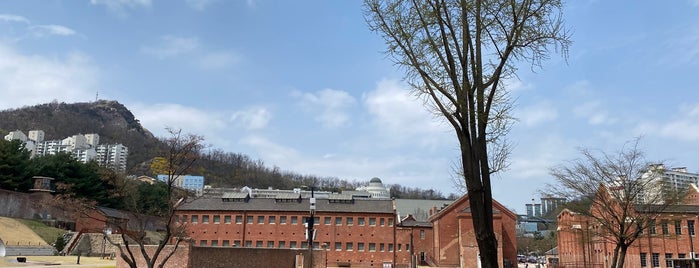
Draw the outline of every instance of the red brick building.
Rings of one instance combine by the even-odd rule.
[[[417,221],[411,215],[397,222],[394,201],[388,199],[354,198],[350,195],[331,195],[327,198],[317,199],[314,220],[315,237],[313,248],[327,249],[327,266],[378,267],[391,263],[393,267],[410,267],[411,263],[449,267],[478,267],[478,253],[471,221],[471,215],[467,198],[463,197],[440,211],[432,208],[430,221]],[[269,198],[252,198],[246,193],[226,193],[219,197],[200,198],[180,206],[177,211],[178,223],[187,225],[188,235],[196,247],[295,248],[308,248],[305,223],[309,215],[309,198],[302,198],[300,194],[282,194]],[[516,263],[515,214],[494,201],[494,222],[499,245],[499,258],[504,267]]]
[[[304,223],[309,216],[310,200],[304,199],[298,194],[279,195],[274,198],[249,198],[248,193],[229,193],[217,198],[203,198],[194,200],[179,207],[177,213],[180,223],[187,225],[188,231],[196,246],[266,248],[308,248]],[[354,266],[381,267],[383,263],[394,263],[395,251],[409,250],[409,246],[404,244],[396,246],[395,233],[395,215],[392,200],[384,199],[354,199],[350,196],[332,196],[327,199],[317,199],[314,228],[316,232],[313,248],[326,248],[329,267],[348,264]]]
[[[463,196],[430,218],[433,225],[434,238],[432,254],[427,256],[434,265],[442,267],[461,267],[474,268],[479,267],[479,252],[472,221],[472,216],[467,195]],[[498,243],[498,261],[502,267],[513,267],[517,264],[516,233],[515,227],[516,215],[493,199],[493,221],[495,233]]]
[[[699,256],[694,256],[694,252],[699,250],[699,243],[696,236],[696,229],[699,222],[699,203],[697,199],[699,192],[693,185],[684,204],[667,206],[654,220],[635,242],[627,249],[624,267],[699,267]],[[558,216],[558,242],[559,264],[566,267],[609,267],[613,257],[614,243],[606,239],[596,230],[600,229],[591,218],[565,209]],[[634,213],[647,213],[646,206],[636,206]],[[654,213],[658,210],[647,210]],[[691,266],[694,261],[696,266]]]

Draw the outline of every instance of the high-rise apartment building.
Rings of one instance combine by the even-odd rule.
[[[128,154],[128,147],[121,144],[103,144],[97,146],[96,151],[97,155],[96,159],[99,164],[114,170],[124,172],[126,169]]]

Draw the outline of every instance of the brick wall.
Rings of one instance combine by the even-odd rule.
[[[204,267],[209,268],[257,268],[280,267],[295,267],[294,265],[298,259],[307,262],[311,260],[302,257],[307,255],[307,250],[278,249],[256,248],[234,248],[212,247],[200,247],[184,245],[180,246],[164,267],[169,268]],[[313,258],[314,267],[327,267],[326,251],[320,250],[315,250]],[[117,268],[128,268],[127,263],[120,258],[117,262]],[[161,259],[172,250],[173,246],[167,246],[160,255],[159,258]],[[137,261],[137,267],[147,267],[142,257]],[[156,246],[148,246],[147,251],[150,255],[155,250]],[[140,256],[138,252],[137,247],[133,247],[137,255]]]

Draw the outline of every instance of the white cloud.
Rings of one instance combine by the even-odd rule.
[[[52,24],[44,25],[35,25],[28,19],[22,16],[10,14],[0,14],[0,21],[15,23],[27,24],[19,31],[19,35],[12,39],[19,40],[23,39],[27,37],[40,38],[53,35],[68,36],[77,34],[75,30],[65,26]]]
[[[202,69],[221,69],[236,63],[240,60],[234,53],[227,51],[207,51],[196,37],[183,37],[167,35],[160,37],[156,44],[142,46],[141,52],[155,57],[161,60],[180,58],[192,61],[194,65]]]
[[[388,138],[387,142],[404,145],[407,144],[429,146],[441,144],[454,139],[444,138],[451,134],[451,129],[446,123],[442,123],[442,118],[434,115],[427,111],[422,102],[411,95],[410,91],[406,89],[396,80],[382,80],[377,85],[376,89],[370,92],[366,93],[363,99],[365,107],[373,117],[373,125]]]
[[[32,35],[37,37],[41,37],[49,35],[55,35],[66,36],[75,35],[76,33],[74,30],[64,26],[58,25],[38,25],[30,27]]]
[[[87,56],[79,53],[71,53],[61,57],[50,58],[34,55],[24,55],[5,45],[0,44],[0,87],[3,93],[0,99],[0,109],[15,108],[27,105],[33,105],[50,102],[54,100],[66,102],[88,101],[93,99],[98,87],[99,74],[98,69]]]
[[[218,52],[214,52],[206,53],[198,58],[198,64],[201,68],[206,69],[218,69],[226,67],[237,62],[238,60],[235,55],[230,52],[224,51],[220,51]]]
[[[246,129],[250,130],[261,129],[267,126],[272,117],[271,112],[267,108],[263,107],[254,107],[246,110],[236,112],[231,116],[231,120],[240,124]]]
[[[351,107],[356,104],[355,98],[345,91],[330,89],[325,89],[312,93],[303,93],[297,92],[291,93],[300,99],[301,105],[309,109],[313,113],[317,113],[315,120],[322,123],[326,127],[339,127],[347,125],[351,119],[347,111]]]
[[[187,5],[188,5],[192,8],[198,11],[202,11],[206,9],[207,7],[216,2],[218,2],[221,0],[186,0]]]
[[[534,126],[541,123],[555,120],[558,116],[557,110],[554,108],[552,103],[547,101],[543,101],[517,110],[515,115],[520,122],[523,122],[527,126]]]
[[[110,10],[117,13],[119,15],[125,15],[126,9],[149,7],[151,6],[152,2],[151,0],[90,0],[90,3],[94,5],[104,5]]]
[[[13,22],[18,22],[30,24],[29,20],[24,17],[18,15],[8,14],[0,14],[0,21]]]
[[[145,104],[137,103],[128,105],[142,125],[151,131],[157,136],[163,136],[167,135],[164,128],[168,127],[176,129],[182,129],[184,132],[204,135],[207,140],[210,138],[214,139],[219,131],[226,125],[220,114],[202,110],[197,108],[172,103],[150,104]]]
[[[199,43],[197,38],[191,38],[171,36],[162,36],[159,41],[156,45],[152,46],[146,46],[142,48],[142,52],[147,54],[152,55],[159,59],[163,59],[175,57],[192,52],[199,47]]]
[[[640,135],[655,135],[671,139],[678,141],[693,142],[699,141],[699,104],[695,104],[693,105],[687,105],[680,107],[680,114],[676,119],[665,122],[653,122],[647,121],[639,123],[634,131]]]
[[[586,118],[589,124],[594,125],[606,125],[616,123],[617,119],[609,115],[608,111],[605,109],[603,104],[599,101],[591,101],[582,104],[574,108],[574,113],[578,116]]]

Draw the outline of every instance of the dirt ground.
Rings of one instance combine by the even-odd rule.
[[[0,258],[0,267],[20,267],[24,268],[43,267],[62,267],[66,268],[70,267],[91,268],[107,268],[116,266],[116,260],[102,259],[98,257],[80,257],[80,265],[77,264],[78,256],[26,256],[26,263],[19,263],[17,260],[17,256],[12,256],[10,257],[4,257]]]

